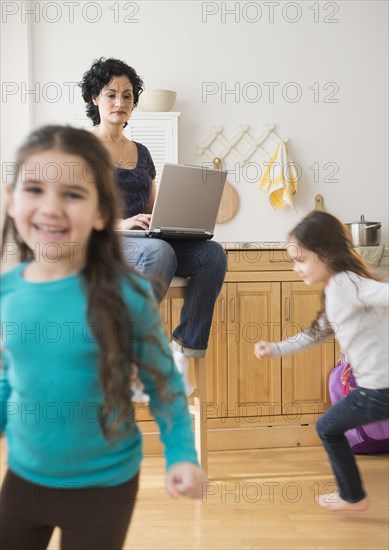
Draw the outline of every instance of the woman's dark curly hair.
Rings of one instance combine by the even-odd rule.
[[[83,78],[79,85],[82,91],[82,96],[86,104],[86,114],[92,121],[94,126],[98,125],[101,121],[98,107],[93,102],[93,98],[99,95],[103,87],[107,85],[115,76],[119,77],[124,75],[128,77],[133,87],[134,107],[137,105],[140,95],[143,91],[144,84],[142,79],[138,75],[135,70],[124,62],[114,58],[107,58],[102,57],[98,60],[95,60],[91,68],[83,74]],[[124,127],[128,124],[125,122]]]

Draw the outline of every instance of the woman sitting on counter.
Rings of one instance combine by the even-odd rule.
[[[214,306],[223,283],[226,271],[226,255],[221,245],[215,241],[191,240],[167,240],[122,236],[122,243],[125,261],[150,279],[157,301],[162,301],[174,276],[189,278],[179,325],[173,330],[171,347],[176,364],[183,377],[188,396],[194,391],[188,376],[189,357],[198,358],[204,357],[207,349]],[[144,145],[129,139],[122,133],[143,90],[143,82],[134,69],[121,60],[101,58],[93,63],[92,67],[85,73],[80,84],[87,115],[93,122],[95,134],[110,152],[118,190],[124,204],[122,218],[117,222],[121,229],[148,229],[156,194],[155,167],[149,151]],[[133,399],[140,401],[148,400],[141,393]]]

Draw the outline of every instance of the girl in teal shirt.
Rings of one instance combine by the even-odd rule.
[[[2,487],[2,542],[4,548],[46,548],[55,526],[62,529],[62,546],[68,548],[122,548],[136,499],[139,470],[142,457],[140,432],[135,422],[130,383],[135,364],[150,399],[150,408],[158,423],[167,458],[166,490],[173,498],[183,495],[200,499],[207,478],[198,465],[185,393],[181,377],[175,367],[150,284],[145,279],[128,269],[122,260],[115,226],[119,211],[109,155],[97,138],[87,131],[58,126],[47,126],[32,133],[19,152],[16,177],[8,190],[8,207],[3,242],[6,251],[10,236],[17,243],[22,262],[1,277],[2,357],[1,384],[1,427],[7,439],[9,469]]]

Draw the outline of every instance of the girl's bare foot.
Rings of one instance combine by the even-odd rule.
[[[367,509],[368,505],[367,497],[355,503],[352,503],[344,500],[340,497],[339,493],[330,493],[332,494],[319,495],[317,499],[317,503],[328,510],[333,511],[363,511]]]

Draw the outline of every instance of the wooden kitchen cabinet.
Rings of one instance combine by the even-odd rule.
[[[293,271],[285,250],[227,250],[228,269],[223,287],[216,303],[205,364],[207,379],[207,397],[203,413],[207,422],[209,450],[215,450],[320,444],[314,426],[319,414],[329,405],[328,386],[328,376],[336,361],[335,342],[331,341],[306,351],[276,359],[259,361],[253,354],[254,343],[260,340],[275,341],[292,336],[308,327],[321,307],[322,286],[308,286],[301,282]],[[182,300],[174,299],[165,301],[161,305],[161,317],[170,339],[172,330],[179,322]],[[157,440],[154,422],[141,422],[144,435],[148,432]],[[139,420],[151,420],[146,407],[140,406]],[[160,444],[146,445],[146,452],[160,452]]]
[[[227,359],[226,340],[224,336],[225,319],[226,288],[224,284],[215,307],[211,328],[205,366],[207,379],[207,402],[206,407],[208,415],[218,416],[220,404],[226,404],[227,400],[227,370],[222,366],[226,364]],[[171,333],[179,323],[181,309],[183,304],[183,299],[175,299],[170,301],[171,311],[171,320],[169,337],[171,337]],[[193,384],[194,382],[193,364],[190,374]]]
[[[308,286],[297,279],[284,251],[253,251],[228,251],[228,271],[225,283],[217,304],[215,326],[206,360],[208,383],[207,418],[267,416],[276,421],[284,421],[282,417],[295,418],[305,414],[317,415],[329,405],[328,386],[328,374],[335,364],[335,345],[333,341],[293,355],[275,359],[258,361],[253,353],[254,343],[260,340],[277,341],[295,335],[309,326],[321,307],[322,286]]]
[[[171,336],[174,326],[172,322],[173,316],[175,321],[177,320],[177,311],[180,311],[182,304],[182,300],[174,298],[175,299],[164,299],[161,303],[159,309],[162,323],[165,329],[169,341],[171,340]],[[151,429],[154,433],[156,429],[155,423],[151,415],[147,404],[142,404],[136,403],[136,417],[140,424],[140,428],[147,433]],[[158,444],[152,448],[155,449],[160,450],[160,446]]]
[[[259,340],[279,339],[280,333],[280,285],[274,282],[266,283],[245,283],[227,283],[227,316],[226,329],[227,351],[227,382],[228,416],[250,416],[258,415],[263,410],[269,410],[276,414],[281,414],[281,386],[280,381],[281,373],[279,360],[272,361],[266,360],[260,362],[253,354],[253,345]]]
[[[289,356],[283,356],[282,361],[282,401],[284,414],[293,414],[293,410],[299,413],[316,413],[323,412],[329,404],[328,383],[328,378],[330,371],[334,366],[335,346],[334,339],[314,348]],[[322,285],[308,286],[301,282],[282,283],[282,309],[283,329],[282,338],[291,337],[309,327],[321,307]]]
[[[225,321],[226,286],[223,286],[216,304],[210,333],[209,344],[207,351],[207,364],[206,368],[207,380],[207,402],[206,407],[209,412],[208,416],[218,416],[225,409],[227,402],[227,371],[224,367],[227,360]],[[164,299],[160,305],[160,312],[162,323],[165,329],[169,342],[171,339],[172,332],[179,323],[180,315],[183,303],[183,299],[173,298],[175,299]],[[153,421],[151,416],[147,405],[138,404],[136,408],[138,421]],[[194,384],[193,365],[189,376]],[[140,425],[143,430],[145,425]]]

